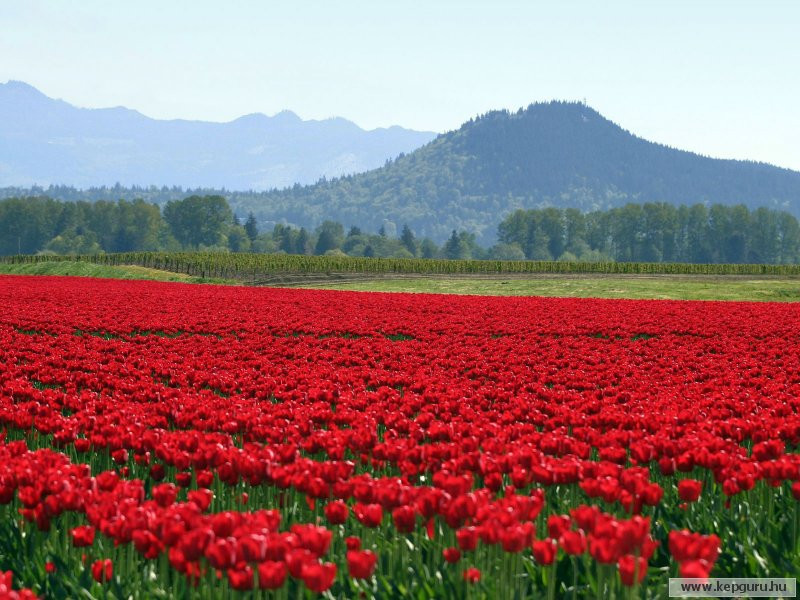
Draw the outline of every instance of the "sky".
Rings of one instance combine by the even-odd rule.
[[[83,107],[127,106],[152,117],[226,121],[254,112],[273,114],[288,108],[305,119],[343,116],[368,129],[393,125],[440,132],[458,127],[463,121],[492,109],[513,109],[549,99],[583,100],[610,119],[641,137],[714,157],[752,159],[800,170],[800,3],[796,0],[604,0],[584,1],[358,0],[293,1],[117,0],[0,0],[0,82],[20,79],[49,95]]]

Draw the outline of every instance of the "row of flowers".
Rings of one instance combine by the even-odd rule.
[[[718,518],[755,523],[763,506],[763,528],[748,530],[755,544],[798,521],[793,497],[800,494],[798,394],[800,390],[799,309],[791,305],[416,296],[238,288],[55,278],[0,278],[0,422],[12,440],[3,445],[10,458],[0,468],[0,498],[42,532],[66,518],[85,521],[72,527],[74,547],[93,547],[96,533],[118,545],[133,545],[143,561],[167,556],[172,569],[193,582],[218,573],[235,589],[281,587],[296,579],[312,590],[327,589],[344,576],[373,583],[382,572],[414,578],[407,568],[397,568],[387,540],[401,535],[415,550],[404,561],[435,570],[456,564],[460,580],[490,593],[506,567],[550,589],[559,564],[586,571],[582,561],[615,568],[621,585],[637,586],[670,573],[699,577],[728,572],[724,539],[737,531],[717,531]],[[116,574],[108,557],[91,562],[93,580],[106,581]],[[796,530],[786,555],[796,558]]]

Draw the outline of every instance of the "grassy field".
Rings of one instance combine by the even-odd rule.
[[[63,261],[59,262],[48,262],[21,264],[0,264],[0,274],[78,276],[102,278],[130,279],[200,283],[227,283],[227,280],[203,278],[133,265],[117,266],[104,265],[78,261]]]
[[[506,275],[459,276],[445,275],[421,276],[399,276],[376,274],[360,274],[356,280],[346,276],[340,279],[323,276],[293,276],[277,283],[283,287],[293,287],[363,291],[458,294],[657,299],[766,301],[800,301],[800,277],[768,277],[725,275],[718,276],[698,275],[602,275],[598,274]],[[22,264],[0,264],[0,274],[43,275],[66,275],[104,278],[141,279],[195,283],[238,283],[233,280],[217,278],[205,278],[134,265],[113,266],[80,261],[60,261]]]
[[[580,276],[558,275],[554,276],[531,278],[433,278],[375,279],[361,281],[301,284],[296,287],[366,291],[497,295],[661,299],[765,301],[800,301],[800,279],[780,278],[753,278],[730,276],[713,277],[612,275],[608,276]]]

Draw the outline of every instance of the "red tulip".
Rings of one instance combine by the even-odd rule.
[[[549,516],[547,522],[548,536],[555,539],[559,539],[564,532],[570,529],[571,525],[570,517],[566,515],[556,515],[554,514]]]
[[[347,564],[350,576],[355,579],[366,579],[372,576],[377,562],[377,555],[369,550],[351,550],[346,553]]]
[[[109,559],[98,559],[92,564],[91,569],[93,579],[99,583],[103,583],[111,580],[113,575],[113,562]]]
[[[210,489],[199,489],[197,490],[192,490],[187,493],[187,500],[195,504],[203,512],[209,508],[214,496]]]
[[[331,524],[336,525],[345,523],[349,514],[348,505],[341,501],[334,501],[329,503],[325,506],[324,511],[326,518]]]
[[[559,545],[567,554],[574,555],[578,555],[583,554],[586,550],[587,545],[585,535],[581,529],[576,531],[570,530],[563,533],[559,539]]]
[[[291,532],[298,536],[300,546],[307,549],[313,553],[316,557],[320,557],[328,552],[332,538],[332,532],[323,527],[319,527],[314,525],[304,525],[296,524],[291,527]]]
[[[453,564],[459,561],[461,557],[461,553],[459,549],[454,547],[449,547],[444,549],[442,553],[444,558],[446,562]]]
[[[213,484],[214,476],[213,472],[205,470],[197,471],[195,477],[198,488],[210,488]]]
[[[86,525],[76,527],[69,531],[72,537],[74,547],[84,547],[93,545],[95,534],[95,528],[91,526]]]
[[[153,498],[160,506],[165,508],[173,504],[177,498],[178,492],[176,486],[170,483],[165,483],[153,487],[151,494]]]
[[[217,538],[208,545],[205,550],[205,556],[213,568],[218,569],[226,569],[235,565],[236,561],[236,542],[231,538]]]
[[[477,529],[474,527],[468,527],[457,530],[456,534],[456,540],[459,547],[462,551],[473,551],[476,549],[479,537]]]
[[[571,516],[578,526],[578,527],[586,532],[592,532],[600,510],[595,506],[581,505],[570,511]]]
[[[517,525],[500,531],[500,539],[501,545],[504,551],[510,553],[517,553],[522,551],[529,543],[529,536],[527,531],[521,526]]]
[[[360,550],[362,542],[359,538],[351,536],[345,538],[345,543],[348,550]]]
[[[214,534],[212,530],[206,527],[189,530],[180,539],[178,545],[186,560],[190,562],[196,561],[202,556],[209,545],[214,539]]]
[[[132,539],[135,549],[145,557],[152,560],[159,556],[163,549],[163,545],[160,539],[151,532],[147,530],[138,529],[133,531],[132,535]]]
[[[354,516],[355,514],[357,520],[365,526],[371,528],[379,526],[383,518],[383,508],[378,504],[368,504],[356,503],[353,508]]]
[[[301,577],[306,586],[312,591],[317,593],[321,593],[330,588],[336,576],[337,568],[334,563],[311,563],[304,564]]]
[[[474,584],[480,581],[481,577],[481,571],[474,567],[469,567],[463,572],[462,576],[467,583]]]
[[[267,536],[256,533],[251,533],[238,539],[238,548],[244,561],[251,563],[259,563],[265,560],[267,552]]]
[[[690,560],[700,559],[704,560],[711,565],[715,562],[719,551],[720,539],[715,535],[704,536],[697,533],[691,533],[687,531],[676,531],[674,530],[669,532],[668,543],[670,552],[677,561],[682,563]]]
[[[264,561],[258,565],[258,576],[260,589],[279,589],[283,584],[287,576],[288,572],[287,566],[284,562],[272,561]]]
[[[396,529],[401,533],[407,534],[413,532],[416,525],[416,511],[412,506],[404,505],[394,509],[392,512],[392,516]]]
[[[647,562],[644,558],[631,555],[623,555],[618,562],[618,566],[621,580],[624,586],[633,586],[634,582],[641,583],[644,579],[647,573]]]
[[[694,560],[687,560],[680,563],[679,570],[680,576],[684,578],[692,578],[705,579],[709,577],[711,570],[711,566],[705,559],[698,559]]]
[[[596,537],[590,534],[589,541],[589,550],[590,554],[598,563],[605,564],[616,564],[621,556],[621,543],[614,537]]]
[[[795,500],[796,500],[800,501],[800,481],[796,481],[792,483],[791,488],[791,492]]]
[[[702,483],[703,482],[691,479],[685,479],[678,482],[678,493],[681,500],[685,502],[696,502],[700,496],[702,488]]]
[[[155,481],[159,481],[163,480],[166,475],[165,469],[162,464],[155,464],[150,467],[149,472],[150,478]]]
[[[314,554],[308,550],[303,548],[289,550],[285,555],[286,559],[286,564],[290,575],[295,578],[302,578],[303,570],[306,565],[311,563],[318,564],[318,561]]]
[[[128,460],[128,453],[126,449],[119,449],[112,452],[111,455],[112,460],[118,464],[125,464]]]
[[[542,565],[548,565],[552,564],[556,556],[557,548],[555,540],[549,539],[534,541],[532,545],[532,551],[535,561]]]
[[[253,590],[253,571],[250,566],[244,565],[243,567],[234,569],[228,569],[227,574],[231,587],[235,590],[243,591],[245,590]]]

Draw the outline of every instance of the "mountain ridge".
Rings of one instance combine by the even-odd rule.
[[[254,112],[226,122],[179,119],[154,119],[128,107],[84,108],[75,106],[63,100],[50,98],[29,84],[13,80],[0,86],[0,186],[64,184],[78,187],[148,184],[193,187],[225,187],[231,189],[272,189],[374,168],[400,153],[411,151],[433,138],[436,134],[395,127],[366,130],[341,117],[319,120],[303,120],[294,112],[285,109],[272,116]]]

